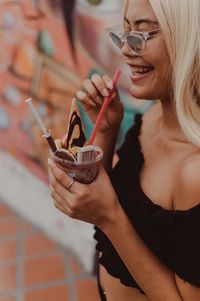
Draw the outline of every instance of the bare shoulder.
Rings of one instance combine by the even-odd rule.
[[[181,159],[180,165],[175,178],[175,188],[174,203],[175,209],[186,210],[195,206],[200,203],[200,149],[195,148],[195,151],[191,152],[191,154],[188,154],[182,161]]]

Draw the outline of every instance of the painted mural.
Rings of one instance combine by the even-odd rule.
[[[18,198],[17,208],[26,206],[25,199],[23,204],[19,205],[23,195],[23,191],[19,191],[19,187],[23,187],[24,175],[28,178],[32,173],[40,181],[46,184],[48,180],[47,171],[47,159],[49,150],[45,140],[41,136],[40,130],[30,114],[24,101],[31,96],[36,107],[47,128],[51,130],[53,137],[58,138],[65,134],[70,104],[75,92],[81,87],[82,80],[96,72],[100,74],[108,73],[111,77],[118,66],[124,71],[119,84],[120,88],[119,92],[125,107],[125,115],[119,135],[119,145],[123,140],[127,128],[133,123],[133,115],[138,111],[143,112],[146,108],[146,102],[139,105],[128,97],[129,82],[127,69],[120,55],[113,47],[106,33],[106,28],[122,22],[122,12],[123,0],[0,0],[0,7],[0,128],[0,196],[15,206],[15,202],[10,201],[12,194],[7,194],[8,190],[5,185],[5,173],[9,178],[14,175],[18,167],[18,179],[15,194]],[[44,198],[42,187],[39,193],[40,183],[35,184],[35,178],[27,189],[39,199]],[[91,130],[90,122],[82,111],[87,131]],[[56,216],[56,224],[52,227],[61,229],[60,217]],[[29,175],[20,171],[24,167],[30,171]],[[9,158],[4,156],[9,153]],[[24,213],[28,212],[27,208]]]
[[[46,167],[46,159],[48,155],[48,148],[45,141],[41,137],[40,131],[28,112],[23,100],[32,97],[45,123],[55,137],[60,137],[64,133],[71,100],[76,90],[80,88],[82,80],[94,72],[113,74],[117,66],[126,69],[120,56],[112,47],[104,29],[121,22],[122,0],[79,0],[75,1],[67,0],[23,0],[19,1],[5,0],[0,2],[0,37],[1,41],[0,60],[1,81],[0,86],[0,147],[15,156],[41,178],[45,178],[45,173],[43,167]],[[133,107],[126,94],[129,82],[124,73],[120,85],[121,94],[126,107],[126,116]],[[125,123],[129,125],[128,118]]]

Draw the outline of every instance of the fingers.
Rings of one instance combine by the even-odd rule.
[[[102,105],[103,99],[109,95],[109,91],[113,88],[113,84],[111,79],[106,75],[102,76],[102,77],[98,74],[93,74],[91,78],[91,80],[87,79],[83,81],[83,87],[85,90],[85,92],[81,91],[81,90],[76,93],[77,98],[84,104],[90,104],[91,106]]]
[[[51,183],[55,183],[53,184],[57,186],[57,192],[58,190],[60,194],[64,195],[68,193],[68,194],[72,194],[76,192],[76,180],[70,188],[70,192],[68,189],[72,181],[72,178],[66,174],[67,173],[60,168],[52,161],[50,161],[49,164],[49,172]]]
[[[92,106],[92,107],[96,107],[96,102],[94,102],[94,100],[86,93],[82,91],[78,91],[76,94],[76,96],[83,104],[88,105],[88,104]]]
[[[113,88],[113,84],[112,79],[110,79],[107,75],[103,75],[103,77],[102,77],[104,81],[106,86],[108,89],[112,89]]]
[[[51,184],[50,188],[52,199],[54,203],[54,206],[59,210],[65,214],[69,215],[70,213],[70,207],[69,207],[67,202],[55,191],[52,185]]]
[[[58,180],[61,185],[65,187],[66,190],[68,186],[69,187],[70,182],[71,184],[72,178],[70,177],[60,168],[52,161],[51,162],[49,165],[49,167],[51,174],[51,181],[55,180],[54,179],[54,177]]]
[[[59,175],[57,169],[60,169],[53,163],[51,163],[49,168],[50,184],[50,188],[51,194],[54,204],[54,205],[57,209],[71,217],[73,217],[73,204],[76,203],[74,197],[74,196],[71,192],[71,191],[73,184],[70,188],[70,191],[60,183],[56,176],[58,176],[59,179],[60,177],[60,173]]]
[[[101,96],[106,97],[109,95],[109,90],[104,81],[103,77],[101,77],[101,76],[97,74],[93,74],[91,78],[91,82],[98,92]]]
[[[64,199],[66,198],[66,199],[70,197],[71,192],[66,189],[57,179],[54,175],[55,174],[51,173],[51,190],[56,192],[60,197]]]

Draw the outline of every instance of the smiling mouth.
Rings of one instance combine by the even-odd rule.
[[[132,70],[132,74],[135,75],[143,75],[147,73],[148,73],[154,69],[153,67],[133,67]]]

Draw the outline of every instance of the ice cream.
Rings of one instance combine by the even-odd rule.
[[[113,78],[113,87],[110,91],[108,96],[105,99],[98,115],[95,123],[90,138],[86,143],[86,137],[84,133],[82,122],[76,99],[72,100],[68,125],[66,134],[60,142],[61,148],[58,147],[58,149],[53,155],[56,162],[69,174],[78,181],[85,183],[89,183],[93,181],[97,175],[100,163],[103,157],[103,151],[98,147],[93,145],[94,140],[97,133],[102,120],[106,111],[116,92],[115,90],[116,84],[121,74],[121,70],[116,70],[115,74]]]
[[[87,184],[93,181],[97,175],[100,163],[103,157],[103,152],[99,147],[91,145],[87,145],[86,138],[83,127],[80,113],[78,107],[76,99],[73,99],[71,105],[69,118],[66,135],[60,140],[59,139],[55,140],[57,151],[51,154],[54,161],[73,178],[80,182]]]
[[[78,107],[77,100],[74,98],[72,101],[70,111],[69,119],[67,129],[67,131],[64,137],[60,140],[56,140],[56,142],[57,150],[55,154],[60,158],[70,160],[70,161],[87,162],[95,159],[96,155],[95,147],[92,145],[86,145],[86,139],[80,113]]]
[[[69,120],[67,130],[67,132],[63,139],[62,138],[61,144],[63,148],[70,150],[74,147],[83,147],[86,141],[86,137],[84,133],[83,125],[82,123],[80,114],[77,103],[77,99],[76,101],[75,97],[72,101],[70,111]]]

